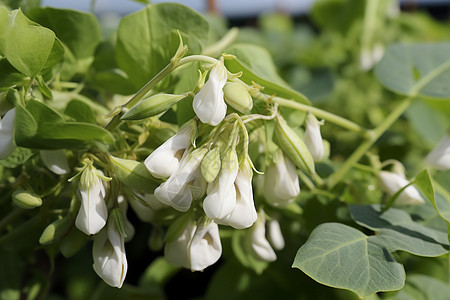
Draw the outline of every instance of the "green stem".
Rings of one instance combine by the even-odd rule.
[[[327,180],[327,184],[330,189],[334,187],[345,175],[365,154],[373,145],[378,139],[404,112],[409,106],[413,98],[408,97],[401,102],[400,105],[395,108],[382,123],[379,124],[376,128],[369,132],[367,139],[362,143],[358,147],[345,162],[338,171],[332,174]]]
[[[202,53],[204,55],[213,56],[217,56],[224,49],[229,45],[237,38],[239,31],[237,28],[231,28],[223,37],[223,38],[216,43],[206,48]]]

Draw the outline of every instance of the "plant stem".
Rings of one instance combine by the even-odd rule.
[[[216,43],[206,48],[202,53],[204,55],[213,56],[217,56],[224,49],[234,41],[237,37],[239,32],[238,28],[231,28],[223,37],[223,38]]]
[[[19,216],[25,212],[25,210],[20,208],[17,208],[15,209],[1,220],[0,225],[0,232],[12,221]]]
[[[374,129],[370,131],[368,136],[364,142],[360,144],[358,148],[354,151],[337,172],[333,173],[327,180],[327,184],[330,189],[334,187],[344,176],[361,158],[372,146],[387,129],[400,117],[409,106],[413,98],[409,97],[403,100],[387,117],[387,118]]]

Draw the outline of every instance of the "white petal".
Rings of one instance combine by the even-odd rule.
[[[40,153],[41,160],[43,161],[44,165],[54,173],[58,175],[62,175],[67,174],[70,170],[65,152],[64,150],[41,150]]]
[[[270,243],[276,250],[280,250],[284,248],[285,244],[285,243],[280,227],[279,222],[276,220],[270,220],[268,223],[268,236]]]
[[[436,147],[426,156],[425,162],[429,165],[438,170],[450,170],[450,134],[446,134],[440,141]]]
[[[9,110],[0,121],[0,159],[7,157],[14,149],[15,145],[14,144],[13,137],[15,114],[15,107],[14,109]]]
[[[143,200],[138,196],[134,196],[136,197],[130,197],[129,202],[132,208],[140,220],[144,222],[149,222],[149,223],[153,221],[155,215],[155,211]]]
[[[122,213],[124,221],[125,228],[125,232],[127,236],[125,240],[125,243],[129,241],[134,237],[135,231],[134,227],[127,217],[128,203],[128,201],[121,195],[119,195],[117,200],[119,208]]]
[[[81,206],[77,215],[75,224],[78,229],[88,235],[95,234],[97,233],[105,226],[108,215],[107,207],[102,194],[104,190],[101,180],[97,177],[95,183],[91,186],[85,189],[78,189],[81,197]]]
[[[188,250],[189,244],[194,234],[197,226],[190,222],[185,229],[181,235],[174,241],[165,244],[164,254],[165,258],[170,264],[181,267],[190,268],[189,258],[188,254]]]
[[[323,141],[321,135],[320,128],[320,124],[313,114],[309,113],[306,120],[306,127],[305,132],[304,141],[314,160],[318,161],[322,159],[325,153]]]
[[[215,263],[220,257],[222,252],[222,248],[217,224],[211,221],[208,225],[204,226],[198,226],[189,248],[190,269],[194,271],[202,271],[207,267]]]
[[[265,219],[261,213],[258,217],[258,219],[251,229],[251,245],[252,249],[258,258],[262,260],[270,262],[276,260],[276,255],[270,244],[265,236],[266,231],[265,228]]]
[[[392,172],[384,171],[380,171],[379,176],[380,182],[382,187],[388,194],[392,196],[398,191],[405,186],[409,184],[409,181],[397,174]],[[399,195],[395,202],[396,205],[414,205],[423,204],[424,202],[418,191],[414,186],[410,185]]]

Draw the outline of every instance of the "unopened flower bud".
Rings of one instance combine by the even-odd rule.
[[[264,212],[260,212],[256,221],[251,228],[251,247],[254,253],[258,259],[269,262],[275,261],[277,257],[275,253],[270,244],[266,238],[265,219]]]
[[[15,146],[13,138],[14,125],[15,115],[15,107],[6,113],[0,120],[0,159],[7,157],[13,150]]]
[[[12,195],[12,199],[15,204],[20,207],[24,209],[32,209],[38,207],[42,205],[42,199],[36,194],[20,189],[15,191]]]
[[[410,183],[409,181],[404,178],[404,176],[392,172],[384,171],[380,171],[378,175],[382,189],[386,191],[391,197],[401,189]],[[402,191],[398,197],[395,202],[396,205],[417,205],[425,203],[418,191],[414,186],[410,185]]]
[[[273,247],[273,248],[277,250],[281,250],[285,247],[285,242],[282,234],[278,220],[273,219],[273,220],[268,221],[268,238],[270,243]]]
[[[304,141],[314,160],[319,162],[323,158],[325,153],[324,144],[321,136],[320,127],[321,125],[314,115],[312,113],[308,112],[306,121]]]
[[[224,94],[224,98],[227,104],[228,104],[232,107],[239,112],[244,113],[248,113],[252,109],[253,105],[253,101],[247,89],[241,84],[237,82],[227,82],[223,89]]]
[[[280,147],[286,154],[294,163],[298,167],[303,170],[309,173],[315,173],[314,161],[307,147],[302,139],[291,129],[283,118],[279,114],[276,119],[277,119],[275,131],[278,143]]]
[[[48,225],[44,230],[41,235],[39,241],[40,244],[45,245],[50,244],[61,239],[64,236],[68,234],[70,230],[73,225],[73,218],[68,216],[65,217],[57,220]]]
[[[450,170],[450,133],[447,133],[440,141],[434,149],[429,153],[425,159],[425,162],[432,167],[438,170]]]
[[[64,150],[41,150],[40,153],[41,160],[43,161],[44,165],[54,173],[58,175],[62,175],[66,174],[70,172],[70,168],[68,164],[67,158],[65,153]]]
[[[121,118],[121,120],[140,120],[148,118],[159,114],[168,110],[179,101],[185,98],[187,94],[180,95],[166,94],[157,94],[145,99],[144,99],[134,106],[124,114]]]

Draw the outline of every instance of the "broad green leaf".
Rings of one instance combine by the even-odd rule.
[[[44,67],[51,53],[56,40],[55,35],[52,31],[37,24],[31,21],[18,9],[9,13],[9,21],[6,28],[0,29],[4,32],[0,37],[0,50],[12,65],[19,71],[28,76],[33,77],[40,73]]]
[[[22,84],[25,77],[22,73],[18,72],[8,61],[7,59],[0,59],[0,92],[2,91],[6,91],[10,88]]]
[[[413,97],[420,96],[428,98],[446,99],[450,99],[450,86],[448,83],[450,79],[450,43],[425,43],[421,44],[395,44],[388,47],[383,58],[375,69],[375,75],[382,85],[391,90],[397,93]]]
[[[140,88],[167,65],[179,46],[179,38],[177,32],[179,30],[185,43],[189,50],[188,54],[200,54],[208,37],[209,25],[202,16],[191,9],[182,5],[174,3],[162,3],[148,6],[144,9],[123,18],[120,23],[117,34],[116,54],[116,58],[120,68],[126,72],[136,89]]]
[[[15,148],[12,153],[5,158],[0,160],[0,165],[9,168],[14,168],[22,165],[26,163],[28,160],[33,154],[31,150],[26,148],[16,147]]]
[[[450,288],[448,284],[437,279],[433,277],[420,274],[412,274],[407,277],[405,288],[398,292],[395,296],[386,298],[386,300],[405,300],[409,299],[414,300],[448,300],[450,293]]]
[[[274,65],[269,53],[263,48],[249,44],[239,44],[227,49],[226,48],[226,53],[236,56],[225,60],[225,65],[230,72],[235,73],[242,71],[243,73],[240,79],[251,86],[253,81],[264,88],[263,92],[269,95],[275,94],[277,96],[298,101],[307,104],[311,103],[304,95],[290,88],[277,73]]]
[[[362,298],[380,291],[390,291],[402,289],[405,279],[405,272],[402,266],[394,260],[387,249],[378,243],[376,235],[369,237],[356,229],[339,223],[326,223],[318,226],[311,234],[308,240],[298,251],[292,267],[298,268],[318,282],[333,287],[347,289],[352,291]]]
[[[377,232],[377,242],[391,252],[399,250],[422,256],[438,256],[447,253],[449,248],[447,233],[429,228],[414,222],[407,213],[399,209],[392,208],[382,213],[379,205],[350,205],[350,211],[354,220],[360,225]]]
[[[66,108],[64,112],[65,115],[71,117],[75,120],[79,122],[91,123],[95,124],[96,120],[96,116],[95,114],[89,105],[79,100],[73,100],[71,101],[70,101]]]

